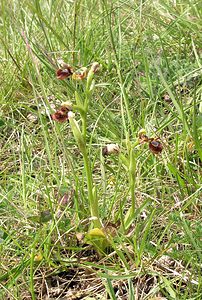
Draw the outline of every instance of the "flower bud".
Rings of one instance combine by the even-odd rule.
[[[74,118],[75,116],[75,115],[71,110],[70,112],[69,110],[68,115],[69,120],[70,118]]]
[[[102,150],[102,155],[105,156],[112,154],[119,154],[120,152],[120,148],[118,144],[109,144],[105,146]]]
[[[76,115],[71,111],[69,111],[68,114],[68,118],[73,134],[76,141],[81,152],[84,153],[85,149],[85,144],[84,139],[81,132],[78,124],[74,117]]]
[[[91,67],[92,72],[95,73],[96,73],[100,70],[101,66],[98,62],[94,62]]]

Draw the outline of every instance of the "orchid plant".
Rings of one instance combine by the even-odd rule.
[[[95,88],[95,82],[94,75],[100,68],[100,64],[96,62],[92,64],[89,71],[86,67],[83,67],[78,70],[74,71],[72,67],[60,60],[60,69],[57,70],[56,75],[58,79],[63,80],[70,77],[74,80],[80,81],[86,79],[86,82],[84,86],[84,96],[81,97],[77,90],[75,93],[75,99],[76,103],[74,106],[69,102],[63,102],[59,110],[50,116],[55,121],[62,122],[69,121],[69,123],[78,147],[83,157],[88,193],[88,205],[91,218],[93,225],[87,235],[87,238],[96,248],[100,252],[104,251],[104,249],[109,243],[110,238],[104,229],[99,213],[99,203],[96,190],[96,187],[94,183],[92,174],[93,172],[87,145],[87,116],[92,95]],[[144,130],[139,132],[139,135],[135,143],[131,143],[128,136],[126,139],[126,146],[127,150],[125,155],[121,152],[118,144],[110,144],[105,146],[102,150],[102,155],[107,156],[113,154],[118,154],[121,161],[127,170],[130,189],[131,206],[126,215],[120,231],[124,232],[128,229],[134,220],[135,213],[136,209],[135,188],[136,160],[134,152],[134,149],[137,145],[149,142],[149,149],[156,154],[162,151],[162,146],[159,140],[148,138]],[[78,112],[79,112],[81,120],[81,127],[77,121],[75,113],[74,114],[73,109]]]

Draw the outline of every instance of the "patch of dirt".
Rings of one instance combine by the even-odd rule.
[[[36,283],[35,290],[36,288],[37,299],[46,300],[58,299],[61,300],[75,300],[84,299],[88,296],[99,294],[101,292],[103,292],[103,287],[102,282],[91,269],[85,268],[76,267],[74,268],[70,267],[65,270],[60,272],[51,274],[47,274],[42,271],[38,274],[38,278],[36,278]]]

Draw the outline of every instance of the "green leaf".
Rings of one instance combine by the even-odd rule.
[[[86,234],[86,240],[88,243],[93,245],[99,253],[103,253],[107,246],[109,246],[109,241],[108,241],[106,236],[102,229],[96,228],[95,228],[91,230]]]

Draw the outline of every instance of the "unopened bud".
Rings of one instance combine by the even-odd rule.
[[[109,144],[105,146],[102,150],[103,157],[104,156],[106,156],[112,154],[119,154],[120,152],[120,148],[118,144]]]
[[[91,69],[93,73],[97,73],[100,69],[101,65],[97,62],[94,62],[91,67]]]
[[[68,118],[73,134],[76,141],[81,152],[84,153],[85,149],[85,142],[79,127],[79,125],[75,119],[74,116],[76,115],[71,111],[69,111],[68,114]]]
[[[75,116],[75,114],[71,111],[69,111],[68,114],[68,119],[76,117]]]

